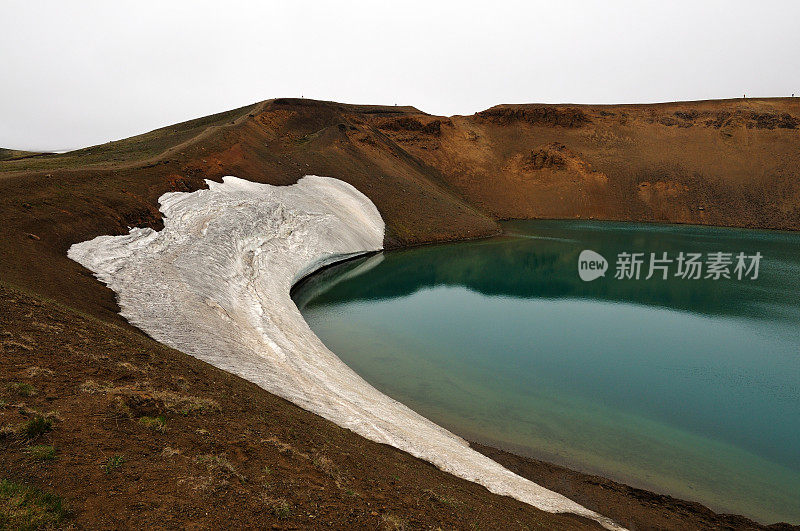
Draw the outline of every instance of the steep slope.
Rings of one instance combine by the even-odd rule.
[[[100,529],[199,528],[355,529],[456,528],[464,525],[487,529],[498,525],[505,529],[596,529],[595,523],[575,516],[546,513],[512,499],[494,495],[475,483],[459,479],[401,451],[362,438],[230,374],[156,342],[128,326],[116,326],[0,285],[0,344],[2,351],[0,374],[0,478],[38,487],[62,498],[71,515],[56,528]],[[15,434],[19,427],[40,417],[47,428],[30,436]],[[27,528],[6,522],[6,493],[0,489],[0,527]],[[29,449],[36,444],[53,448],[54,458],[36,458]]]
[[[68,245],[102,234],[122,234],[130,226],[161,227],[155,200],[165,191],[200,189],[204,179],[230,174],[258,182],[289,185],[305,174],[329,175],[350,183],[373,200],[387,224],[386,247],[489,235],[499,230],[493,218],[583,218],[690,223],[789,229],[800,229],[800,99],[739,100],[620,106],[499,106],[473,116],[445,118],[430,116],[412,108],[349,105],[308,100],[277,99],[121,141],[119,155],[109,146],[49,157],[0,162],[0,221],[8,236],[0,241],[0,262],[6,282],[37,286],[45,293],[69,304],[88,304],[107,315],[116,309],[110,294],[64,257]],[[20,171],[22,163],[36,165],[34,169]]]
[[[369,385],[333,353],[313,333],[289,296],[293,282],[311,271],[351,256],[383,249],[384,223],[373,204],[353,187],[330,177],[306,176],[291,186],[263,185],[228,176],[221,185],[209,180],[209,189],[189,193],[173,192],[159,198],[166,225],[161,232],[134,228],[128,236],[103,236],[71,246],[68,256],[96,273],[97,277],[116,292],[123,317],[155,339],[253,383],[370,440],[401,449],[459,477],[484,485],[492,492],[510,496],[548,512],[568,512],[596,520],[609,529],[620,529],[616,524],[566,498],[507,471],[470,448],[466,442]]]
[[[800,101],[794,99],[710,101],[652,105],[584,106],[502,105],[469,117],[433,118],[420,115],[399,120],[373,120],[379,128],[412,155],[437,168],[464,199],[497,217],[532,218],[593,218],[793,229],[800,229]]]

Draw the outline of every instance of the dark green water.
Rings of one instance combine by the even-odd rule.
[[[788,521],[800,524],[800,234],[707,228],[597,222],[540,222],[507,223],[508,236],[379,254],[327,269],[299,285],[293,295],[308,323],[329,348],[374,386],[462,436],[709,505],[717,510],[748,515],[763,522]],[[762,253],[758,279],[676,279],[674,262],[665,281],[659,273],[647,281],[649,254],[705,252]],[[578,254],[586,248],[601,253],[610,263],[606,276],[587,283],[578,277]],[[641,280],[614,278],[617,253],[646,252]]]

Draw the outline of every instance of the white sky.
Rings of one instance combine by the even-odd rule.
[[[470,114],[496,104],[525,102],[626,103],[751,96],[787,96],[800,90],[800,0],[720,1],[482,1],[279,1],[270,2],[62,1],[0,0],[0,147],[55,150],[93,145],[274,97],[304,97],[356,103],[409,104],[433,114]]]

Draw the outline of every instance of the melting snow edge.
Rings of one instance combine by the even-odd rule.
[[[561,495],[517,475],[469,447],[468,443],[375,389],[335,356],[312,332],[288,294],[294,282],[324,265],[352,256],[382,249],[385,224],[373,202],[350,185],[334,178],[307,176],[291,187],[260,184],[229,176],[221,183],[207,181],[209,188],[189,193],[171,192],[159,198],[165,226],[161,231],[137,228],[122,236],[102,236],[71,246],[67,255],[89,269],[117,294],[122,316],[158,341],[248,380],[277,395],[373,441],[388,444],[431,463],[446,472],[485,486],[491,492],[512,497],[548,512],[569,512],[593,519],[609,529],[621,529],[617,524]]]

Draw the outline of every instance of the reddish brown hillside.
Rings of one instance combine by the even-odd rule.
[[[33,463],[15,429],[5,430],[0,466],[19,480],[64,494],[75,509],[78,524],[89,526],[143,523],[142,511],[163,516],[162,520],[208,527],[227,522],[307,526],[316,518],[336,527],[408,524],[415,526],[494,524],[503,528],[585,526],[584,521],[541,513],[449,476],[389,448],[375,445],[213,368],[158,345],[120,318],[113,294],[65,254],[71,244],[105,234],[122,234],[132,226],[160,227],[157,198],[166,191],[199,189],[208,180],[230,174],[262,183],[291,184],[304,174],[327,175],[347,181],[373,199],[387,223],[386,247],[483,236],[498,232],[497,218],[522,217],[598,218],[800,229],[800,101],[795,99],[739,100],[627,106],[502,105],[472,116],[434,117],[410,107],[361,106],[296,99],[277,99],[153,131],[133,138],[60,155],[13,156],[0,159],[0,278],[2,341],[2,423],[16,423],[53,410],[56,428],[41,440],[59,448],[56,463]],[[520,472],[570,494],[579,493],[582,503],[637,528],[657,518],[675,528],[724,526],[731,522],[697,506],[628,492],[618,485],[611,496],[606,485],[577,474],[516,465]],[[201,418],[187,418],[152,397],[169,392],[213,400],[222,407]],[[219,490],[165,489],[181,479],[201,480],[222,475]],[[101,461],[116,454],[127,455],[130,465],[117,472],[101,473]],[[167,431],[150,434],[140,421],[155,414],[166,416]],[[151,401],[152,411],[121,410],[114,389],[123,399]],[[214,503],[245,504],[248,514],[202,510]],[[267,481],[263,468],[267,456],[284,477]],[[24,400],[12,392],[24,383],[39,389]],[[102,381],[101,392],[78,395],[89,380]],[[273,440],[286,441],[299,453],[285,452]],[[276,499],[291,506],[291,517],[285,516]],[[125,505],[115,494],[141,498]],[[275,423],[261,426],[265,408]],[[117,511],[109,521],[107,506]]]
[[[377,117],[372,120],[404,150],[437,169],[466,201],[497,217],[534,218],[593,218],[793,229],[800,228],[800,99],[764,99],[694,102],[651,105],[587,106],[559,105],[501,105],[473,116],[442,119],[420,115],[399,120]]]

